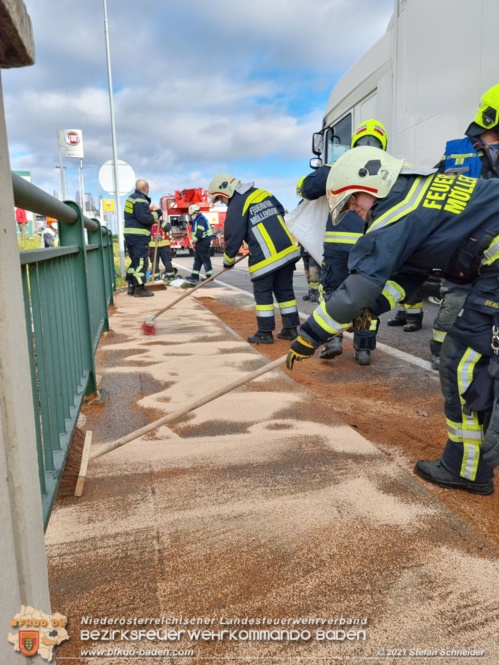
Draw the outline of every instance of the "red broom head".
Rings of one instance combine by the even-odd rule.
[[[156,334],[156,329],[154,320],[150,320],[146,319],[142,324],[141,329],[142,330],[142,334],[152,336]]]

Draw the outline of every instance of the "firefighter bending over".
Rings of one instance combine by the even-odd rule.
[[[368,314],[376,316],[389,310],[405,297],[407,284],[414,286],[415,277],[422,281],[437,267],[448,279],[472,284],[471,292],[442,345],[440,368],[441,385],[444,397],[448,439],[442,454],[437,461],[418,461],[414,470],[426,480],[446,488],[459,488],[472,493],[485,495],[493,492],[493,468],[499,465],[499,406],[495,406],[499,392],[499,180],[479,180],[468,176],[440,174],[434,169],[427,171],[411,170],[405,162],[375,148],[365,147],[347,152],[332,166],[327,188],[333,223],[352,210],[366,220],[369,229],[357,242],[350,255],[348,276],[328,300],[323,302],[301,327],[299,336],[292,345],[286,362],[290,370],[295,361],[312,356],[316,348],[336,333],[349,328],[357,317]]]

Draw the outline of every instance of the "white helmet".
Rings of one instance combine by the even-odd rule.
[[[380,199],[386,197],[395,183],[405,163],[403,159],[398,159],[381,149],[369,146],[360,146],[343,154],[331,167],[327,180],[326,189],[333,225],[350,196],[357,192],[363,192]]]
[[[240,184],[240,180],[239,180],[227,173],[221,173],[214,177],[209,184],[208,191],[212,205],[217,202],[218,197],[224,197],[229,200],[234,194],[236,187]]]
[[[199,205],[195,204],[191,204],[189,207],[188,211],[189,215],[193,215],[195,213],[200,211],[200,209]]]

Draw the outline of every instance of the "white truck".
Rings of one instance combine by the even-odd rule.
[[[334,162],[350,143],[353,130],[363,119],[376,118],[385,125],[388,135],[388,151],[395,156],[405,158],[417,166],[433,167],[442,156],[447,139],[461,138],[474,116],[481,96],[490,87],[499,83],[499,0],[394,0],[394,12],[385,33],[353,66],[333,88],[328,101],[321,131],[313,135],[313,152],[317,157],[311,160],[311,167]]]

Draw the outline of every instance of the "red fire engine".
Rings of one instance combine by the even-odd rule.
[[[175,192],[171,195],[165,195],[161,197],[160,204],[165,220],[167,217],[171,225],[171,244],[172,256],[179,251],[188,251],[190,255],[194,254],[193,244],[191,238],[191,218],[188,212],[190,205],[195,204],[199,205],[200,211],[208,220],[214,232],[211,245],[212,256],[218,251],[223,252],[223,232],[226,209],[211,205],[209,200],[208,191],[201,188],[193,188]]]

